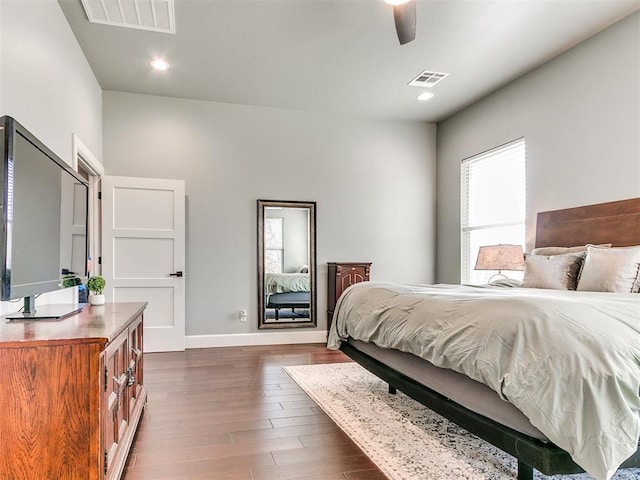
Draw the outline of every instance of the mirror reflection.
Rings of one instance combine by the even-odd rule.
[[[315,288],[315,202],[303,202],[258,200],[258,256],[259,328],[307,327],[316,325]]]

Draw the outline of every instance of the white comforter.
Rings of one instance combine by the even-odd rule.
[[[267,273],[265,276],[265,282],[264,287],[266,296],[279,293],[294,292],[305,292],[310,291],[310,277],[308,273]]]
[[[328,348],[336,349],[348,337],[415,354],[438,366],[453,369],[487,385],[522,411],[551,441],[571,454],[573,460],[598,479],[609,479],[623,461],[637,449],[640,431],[640,295],[509,288],[481,288],[466,286],[409,286],[363,282],[347,289],[338,302],[328,342]]]

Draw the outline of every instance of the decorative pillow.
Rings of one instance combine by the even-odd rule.
[[[585,252],[549,256],[543,255],[528,255],[525,260],[525,272],[521,287],[534,288],[540,288],[564,290],[575,290],[578,282],[578,276],[585,256]]]
[[[536,255],[546,255],[548,256],[575,253],[586,252],[589,246],[595,246],[605,248],[609,248],[613,245],[610,243],[606,244],[594,245],[589,244],[580,246],[570,247],[557,247],[553,246],[549,247],[542,247],[536,248],[532,250],[531,254]]]
[[[585,291],[620,292],[637,292],[639,287],[640,261],[640,246],[629,247],[601,248],[590,246],[587,250],[587,254],[578,285],[578,290]]]

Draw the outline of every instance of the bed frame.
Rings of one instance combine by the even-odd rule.
[[[275,320],[279,322],[280,316],[280,309],[291,309],[294,313],[296,309],[310,309],[311,292],[285,292],[287,293],[271,294],[265,308],[268,309],[274,309]]]
[[[345,354],[389,384],[389,393],[395,393],[397,388],[417,401],[472,433],[517,458],[518,462],[517,480],[533,480],[533,470],[536,469],[546,475],[581,473],[585,471],[573,461],[568,453],[552,443],[547,443],[516,431],[470,410],[417,382],[353,347],[348,342],[342,342],[341,349]],[[555,246],[573,246],[577,245],[611,243],[615,246],[640,245],[640,198],[540,213],[537,217],[536,247]],[[622,464],[620,468],[640,467],[640,448]]]

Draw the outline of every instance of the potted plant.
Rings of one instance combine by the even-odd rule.
[[[105,302],[105,297],[103,293],[104,288],[106,284],[106,280],[102,276],[98,275],[94,275],[89,278],[87,284],[87,288],[90,292],[89,299],[89,303],[92,305],[103,305]]]

